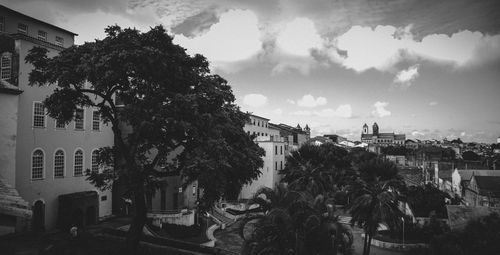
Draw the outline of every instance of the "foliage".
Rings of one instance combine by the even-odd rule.
[[[474,152],[472,151],[466,151],[462,153],[462,156],[463,160],[468,161],[476,161],[480,160],[480,156]]]
[[[321,194],[332,193],[338,191],[343,186],[347,184],[347,177],[351,175],[349,158],[346,150],[333,144],[326,143],[319,146],[311,144],[306,144],[302,146],[296,151],[292,151],[290,156],[287,157],[285,168],[279,172],[283,176],[282,181],[288,183],[290,190],[307,191],[315,196]]]
[[[403,215],[399,208],[399,203],[400,199],[397,191],[401,184],[396,180],[376,180],[372,182],[366,182],[361,179],[350,188],[355,197],[349,205],[348,208],[352,218],[351,220],[351,224],[355,224],[364,229],[365,234],[363,254],[367,255],[370,253],[371,241],[376,234],[380,224],[384,223],[388,225],[390,229],[395,229]]]
[[[244,239],[243,254],[335,254],[338,250],[344,254],[348,254],[353,241],[352,235],[350,231],[337,221],[337,219],[333,214],[333,205],[326,200],[321,195],[311,200],[308,194],[302,194],[298,196],[296,191],[287,192],[283,190],[275,193],[283,195],[280,199],[271,198],[275,195],[270,194],[269,201],[276,201],[266,208],[271,208],[263,215],[255,215],[249,216],[243,220],[240,229],[240,236]],[[265,194],[261,193],[255,197]],[[282,189],[287,189],[282,186]]]
[[[426,254],[434,255],[441,254],[455,254],[462,255],[482,254],[487,255],[500,254],[500,236],[498,230],[500,227],[500,218],[498,214],[493,213],[488,216],[477,219],[470,220],[464,230],[455,230],[437,237],[433,239],[430,245],[430,252]]]
[[[403,146],[389,146],[385,147],[382,147],[381,152],[386,155],[401,155],[403,156],[407,154],[408,152],[408,150]]]
[[[249,116],[239,111],[230,87],[222,77],[210,74],[208,62],[202,55],[189,56],[182,47],[173,44],[171,36],[167,35],[163,27],[157,26],[144,34],[134,29],[122,29],[116,25],[106,28],[107,38],[67,48],[54,58],[47,58],[47,49],[38,47],[32,48],[25,61],[35,66],[29,76],[29,84],[43,86],[50,83],[56,86],[54,93],[44,100],[49,116],[67,123],[73,119],[77,108],[92,107],[98,111],[103,121],[111,124],[114,137],[114,147],[101,148],[100,152],[106,155],[99,164],[109,166],[101,173],[92,173],[88,179],[102,188],[109,188],[112,183],[119,183],[126,187],[133,200],[135,217],[130,229],[127,244],[131,246],[129,252],[135,251],[146,217],[147,210],[144,195],[165,184],[163,177],[172,173],[179,173],[187,183],[196,180],[203,191],[202,203],[209,205],[229,191],[238,190],[241,186],[258,177],[264,153],[242,129]],[[121,106],[115,105],[115,96],[121,101]]]
[[[410,206],[413,212],[416,217],[429,217],[430,213],[434,211],[438,217],[443,218],[447,218],[446,204],[445,199],[451,199],[450,195],[440,190],[432,184],[427,184],[424,186],[411,186],[407,188],[406,194],[406,200]]]

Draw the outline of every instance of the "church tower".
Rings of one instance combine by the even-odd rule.
[[[368,134],[368,125],[366,123],[363,125],[363,129],[362,134]]]
[[[378,136],[379,132],[379,128],[376,122],[373,124],[372,131],[373,129],[373,136]]]

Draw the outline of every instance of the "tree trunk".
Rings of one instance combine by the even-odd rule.
[[[367,250],[367,246],[368,234],[369,233],[365,232],[364,242],[363,251],[363,255],[366,255],[367,253],[366,254]]]
[[[365,255],[369,255],[370,253],[371,247],[372,235],[370,235],[368,239],[367,254]]]
[[[126,254],[139,254],[138,249],[139,244],[143,231],[144,226],[146,222],[147,208],[145,198],[144,188],[141,182],[134,192],[133,197],[134,195],[135,214],[132,221],[131,225],[127,234],[126,243],[125,248],[126,246]]]

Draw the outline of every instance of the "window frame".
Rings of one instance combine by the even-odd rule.
[[[64,46],[64,38],[59,36],[55,36],[55,45],[62,47]]]
[[[32,181],[36,181],[45,179],[45,151],[41,148],[36,148],[31,152],[31,156],[30,179]],[[37,178],[34,178],[34,155],[36,151],[41,151],[42,155],[41,173],[41,177]]]
[[[84,176],[85,162],[85,154],[83,149],[81,148],[76,148],[73,154],[73,177],[80,177]],[[77,152],[78,152],[80,151],[82,152],[81,167],[81,174],[79,175],[76,174],[77,160],[76,161]]]
[[[67,124],[63,122],[64,127],[58,127],[58,121],[56,118],[54,121],[54,125],[56,130],[63,130],[67,129],[68,124]]]
[[[83,108],[78,108],[75,110],[74,125],[74,130],[79,131],[84,131],[85,129],[85,109]],[[82,120],[81,118],[82,124],[82,128],[77,128],[77,111],[80,110],[82,111]]]
[[[93,110],[92,113],[92,128],[91,130],[95,132],[100,132],[101,130],[101,116],[98,110]],[[99,117],[98,118],[96,121],[95,116]],[[95,129],[95,125],[97,124],[97,129]]]
[[[54,152],[53,159],[53,173],[54,179],[60,179],[65,177],[66,169],[66,154],[65,150],[61,148],[57,148]],[[63,162],[62,169],[62,176],[56,176],[56,157],[58,152],[62,152],[63,153],[62,156],[63,159],[62,164]]]
[[[29,28],[28,25],[23,23],[19,22],[17,28],[17,32],[23,34],[28,35]],[[21,26],[25,26],[25,29],[21,29]]]
[[[47,124],[46,108],[44,107],[43,102],[39,101],[33,101],[32,108],[32,128],[46,128]],[[36,126],[35,123],[35,117],[39,115],[37,115],[35,116],[35,107],[37,104],[41,104],[43,108],[44,114],[42,115],[43,117],[43,126]]]
[[[37,39],[43,41],[47,41],[47,37],[48,33],[46,31],[42,30],[38,30],[37,35]]]
[[[98,155],[99,150],[97,149],[93,149],[91,152],[91,172],[100,173],[100,168],[98,163],[98,159],[99,153]],[[97,153],[97,155],[94,163],[94,153]],[[93,168],[96,167],[96,169]]]
[[[12,77],[12,53],[7,51],[5,52],[3,52],[0,56],[0,79],[5,80],[10,80]],[[8,70],[8,74],[9,74],[7,78],[4,78],[4,70]],[[8,65],[4,66],[4,58],[8,60]]]

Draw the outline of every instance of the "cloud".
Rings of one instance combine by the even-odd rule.
[[[320,50],[323,46],[324,41],[318,32],[313,21],[307,18],[297,18],[276,29],[276,36],[270,57],[275,64],[271,74],[276,75],[291,70],[298,70],[301,74],[306,75],[310,74],[311,69],[319,65],[315,58],[312,56],[312,52]]]
[[[402,70],[396,74],[396,76],[393,81],[394,83],[398,84],[403,88],[408,88],[415,79],[419,76],[419,71],[418,73],[419,64],[411,66],[408,69],[404,70]]]
[[[276,39],[276,43],[277,49],[282,51],[287,54],[291,55],[302,56],[309,56],[311,49],[315,48],[319,49],[322,45],[322,39],[319,35],[312,20],[305,18],[297,18],[292,21],[286,24],[285,28],[279,33]]]
[[[283,114],[283,110],[279,108],[278,108],[274,110],[273,109],[272,113],[278,115],[282,115]]]
[[[171,28],[171,31],[176,34],[181,34],[187,37],[191,38],[209,31],[210,27],[214,24],[219,23],[219,16],[216,11],[209,9],[203,11],[187,18],[181,23],[176,25]]]
[[[268,101],[267,97],[261,94],[248,94],[243,97],[243,103],[246,105],[254,107],[261,107],[267,104],[267,100]]]
[[[327,108],[320,110],[313,111],[305,110],[301,110],[290,113],[293,115],[302,116],[314,116],[326,118],[332,117],[345,118],[350,118],[354,115],[352,113],[352,108],[350,104],[346,104],[344,105],[340,105],[337,109]]]
[[[438,105],[438,102],[434,101],[430,102],[429,101],[429,106],[434,106]]]
[[[216,67],[223,69],[228,65],[235,62],[248,60],[257,55],[262,48],[262,43],[260,39],[261,35],[258,26],[258,21],[256,16],[253,12],[246,10],[231,10],[220,15],[219,23],[214,23],[205,34],[190,38],[181,34],[174,37],[174,42],[186,48],[189,54],[199,53],[205,56]]]
[[[477,32],[466,30],[449,35],[443,34],[431,34],[424,37],[418,42],[411,31],[412,25],[402,28],[391,26],[378,26],[374,28],[358,26],[353,26],[349,30],[332,41],[328,53],[332,61],[336,62],[349,69],[362,72],[372,68],[381,71],[394,71],[394,66],[404,60],[418,61],[419,59],[449,64],[458,68],[482,63],[495,60],[500,58],[500,35],[493,36]]]
[[[385,108],[390,104],[387,102],[382,102],[378,101],[372,106],[375,108],[372,112],[372,114],[373,116],[382,118],[383,117],[390,116],[391,114],[392,113]]]
[[[291,104],[296,104],[296,102],[295,101],[290,99],[286,99],[286,103],[287,102]]]
[[[327,99],[324,97],[320,97],[314,98],[312,95],[308,94],[309,95],[304,95],[301,99],[297,100],[297,104],[302,107],[306,107],[311,108],[324,105],[327,103]]]

